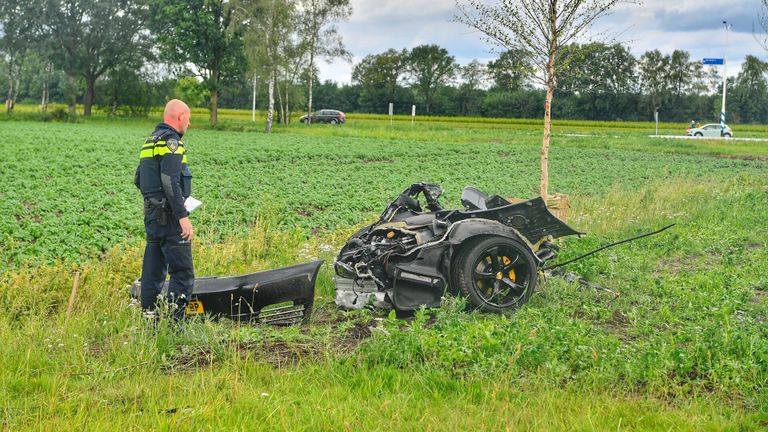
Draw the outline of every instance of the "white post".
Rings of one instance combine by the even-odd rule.
[[[256,115],[255,117],[256,112],[255,107],[256,109],[256,74],[254,71],[253,82],[253,87],[252,108],[252,122],[256,123]]]
[[[393,104],[391,101],[389,104],[390,128],[393,124]]]
[[[722,99],[722,103],[720,117],[721,132],[721,136],[723,136],[725,131],[725,110],[726,98],[727,76],[727,57],[728,56],[724,55],[723,62],[723,80]],[[726,20],[722,22],[725,26],[726,34],[726,50],[727,52],[728,40],[728,34],[729,26]]]
[[[654,113],[654,115],[656,126],[656,135],[658,136],[659,118],[657,109]]]
[[[416,106],[414,105],[412,105],[412,126],[414,125],[416,110]]]

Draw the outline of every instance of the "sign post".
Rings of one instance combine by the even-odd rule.
[[[658,136],[659,118],[658,114],[658,110],[655,110],[654,115],[654,117],[656,125],[656,135]]]
[[[414,105],[412,105],[412,126],[414,125],[416,110],[416,106]]]
[[[392,127],[393,123],[393,104],[391,101],[389,104],[390,128]]]
[[[701,61],[703,65],[722,65],[723,67],[722,101],[721,110],[720,116],[721,134],[722,137],[725,128],[725,112],[726,94],[727,72],[727,58],[705,58]]]

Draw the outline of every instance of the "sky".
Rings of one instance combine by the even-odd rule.
[[[621,3],[614,8],[612,13],[599,19],[590,31],[594,34],[602,34],[602,40],[621,42],[638,58],[646,51],[658,49],[664,54],[670,54],[677,49],[687,50],[693,59],[728,57],[728,76],[736,76],[745,57],[750,54],[767,61],[768,54],[753,37],[753,25],[757,27],[757,17],[762,0],[643,0],[641,5]],[[346,47],[353,55],[352,64],[339,60],[319,63],[320,79],[349,84],[354,65],[367,55],[380,53],[390,48],[409,49],[422,44],[436,44],[445,48],[463,65],[474,59],[486,62],[497,57],[493,50],[482,38],[481,34],[463,24],[451,21],[457,11],[454,0],[351,0],[353,13],[349,20],[337,25]],[[726,46],[726,32],[723,20],[731,25]]]

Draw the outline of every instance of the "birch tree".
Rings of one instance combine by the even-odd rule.
[[[336,26],[337,22],[347,20],[352,13],[352,8],[349,0],[300,0],[301,20],[300,31],[308,52],[308,103],[307,107],[309,119],[311,119],[312,107],[312,94],[316,68],[316,59],[323,57],[329,60],[336,57],[349,58],[350,54],[345,49],[340,35]],[[307,124],[312,122],[307,120]]]
[[[548,162],[551,133],[551,108],[558,71],[565,66],[559,55],[561,48],[585,36],[595,20],[607,14],[620,0],[502,0],[491,4],[484,0],[456,0],[458,11],[455,19],[481,32],[487,41],[505,50],[519,50],[524,56],[524,61],[534,69],[537,81],[544,85],[546,92],[544,108],[544,127],[541,153],[541,173],[540,192],[543,199],[549,197],[548,190],[549,179]]]

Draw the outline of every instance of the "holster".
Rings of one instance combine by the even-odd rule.
[[[169,219],[169,207],[166,199],[148,198],[144,200],[144,214],[147,215],[152,209],[156,210],[155,214],[155,218],[159,226],[167,226]]]

